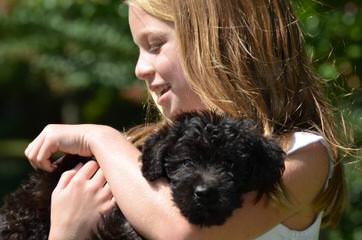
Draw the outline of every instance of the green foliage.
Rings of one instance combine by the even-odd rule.
[[[129,126],[133,118],[140,122],[142,118],[142,111],[138,114],[125,114],[118,110],[129,108],[135,104],[141,109],[138,103],[131,104],[120,96],[125,89],[133,84],[135,79],[133,72],[137,52],[128,28],[127,7],[119,1],[100,0],[96,1],[35,0],[31,1],[6,1],[0,8],[0,87],[2,94],[0,94],[0,138],[11,137],[32,137],[43,128],[45,124],[52,122],[98,122],[113,123],[117,120],[116,127]],[[118,109],[114,107],[116,102],[120,103]],[[36,126],[32,130],[28,130],[30,126]],[[93,108],[86,107],[93,103]],[[110,116],[111,111],[116,112]],[[100,100],[95,103],[94,99]]]
[[[320,75],[327,81],[337,82],[336,85],[340,85],[340,81],[344,81],[343,86],[349,90],[361,89],[362,82],[360,78],[362,69],[354,68],[361,63],[362,21],[362,14],[360,9],[361,5],[359,1],[326,1],[322,3],[315,1],[304,1],[301,3],[297,4],[298,14],[300,18],[307,42],[306,46],[309,56],[314,59],[315,65]]]
[[[126,21],[126,8],[117,3],[96,1],[90,2],[78,3],[71,1],[36,1],[31,3],[19,2],[8,14],[0,14],[0,29],[1,35],[0,58],[3,59],[2,64],[9,64],[4,61],[24,61],[30,66],[33,75],[41,76],[51,88],[54,93],[61,94],[66,91],[76,91],[82,88],[86,88],[95,83],[120,88],[130,83],[133,79],[131,70],[134,61],[135,51],[126,24],[119,24]]]
[[[362,61],[362,14],[360,1],[336,1],[319,2],[315,1],[300,1],[296,2],[296,7],[306,39],[306,50],[313,62],[316,70],[318,72],[326,86],[328,94],[332,103],[337,109],[337,115],[341,114],[344,118],[346,122],[348,130],[353,134],[353,147],[359,150],[353,152],[355,157],[349,156],[345,161],[345,170],[347,179],[348,191],[348,202],[346,210],[343,215],[340,223],[336,229],[327,229],[322,232],[322,239],[338,240],[341,239],[346,240],[353,239],[357,240],[362,239],[362,168],[361,160],[362,152],[362,78],[362,69],[360,68]]]
[[[360,1],[339,1],[325,1],[321,2],[315,1],[296,1],[296,8],[306,40],[306,49],[307,53],[312,60],[317,71],[327,85],[327,93],[334,104],[346,103],[362,97],[361,93],[362,85],[362,69],[357,67],[361,65],[362,53],[362,14]],[[360,100],[358,105],[354,105],[353,108],[358,109],[362,107]]]

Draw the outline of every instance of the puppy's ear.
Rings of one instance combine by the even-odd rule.
[[[285,154],[279,145],[274,139],[270,138],[266,138],[262,136],[258,136],[253,147],[251,157],[251,169],[247,184],[251,191],[257,191],[256,201],[260,200],[264,193],[270,193],[275,191],[276,185],[281,182],[282,175],[284,171],[284,164]]]
[[[145,141],[142,147],[142,153],[141,157],[142,165],[142,171],[143,175],[147,180],[152,181],[162,177],[167,177],[165,169],[165,159],[169,153],[169,149],[174,145],[176,137],[172,132],[170,126],[165,126],[159,130],[155,133],[150,135]]]

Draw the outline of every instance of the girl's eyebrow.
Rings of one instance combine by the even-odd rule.
[[[138,34],[134,40],[134,41],[137,45],[148,40],[149,35],[150,36],[154,37],[155,36],[160,39],[164,37],[167,33],[164,32],[164,31],[157,29],[148,29],[143,31],[142,31]]]

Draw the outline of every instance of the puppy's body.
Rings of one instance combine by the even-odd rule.
[[[145,178],[150,181],[163,177],[169,180],[175,204],[179,207],[182,214],[192,223],[201,226],[222,225],[236,208],[242,207],[242,194],[251,191],[257,191],[259,197],[266,193],[273,192],[280,180],[284,167],[284,154],[274,140],[264,138],[252,121],[245,119],[234,119],[208,112],[193,112],[179,115],[172,125],[167,125],[148,137],[142,147],[141,161],[143,162],[142,171]],[[75,166],[79,161],[84,162],[90,159],[70,155],[66,155],[60,167],[53,173],[36,172],[31,175],[29,180],[13,193],[7,196],[5,203],[0,210],[0,239],[23,240],[27,239],[46,240],[49,232],[50,206],[51,194],[62,172]],[[111,213],[105,216],[98,226],[99,230],[91,239],[113,239],[134,240],[143,239],[129,224],[119,209],[115,207]]]

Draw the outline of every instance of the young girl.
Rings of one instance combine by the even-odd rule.
[[[114,199],[132,225],[147,239],[317,239],[321,224],[330,225],[336,224],[342,208],[344,196],[344,185],[342,166],[339,162],[335,126],[322,93],[319,81],[310,68],[310,64],[304,54],[303,39],[290,3],[284,0],[256,0],[252,1],[216,0],[129,0],[129,23],[134,41],[139,48],[139,57],[135,71],[138,78],[144,80],[154,102],[160,111],[162,118],[170,120],[178,113],[191,110],[211,109],[237,117],[244,116],[257,119],[262,126],[266,135],[276,136],[288,154],[280,193],[272,196],[265,196],[255,205],[253,192],[248,193],[242,208],[236,210],[224,225],[207,228],[199,228],[186,221],[172,202],[169,186],[166,181],[147,182],[142,176],[138,160],[140,153],[131,142],[141,143],[148,134],[157,128],[157,124],[147,127],[140,127],[127,136],[108,126],[94,125],[48,125],[24,152],[33,166],[51,171],[56,167],[48,160],[54,152],[59,151],[87,156],[94,155],[98,163],[92,162],[63,174],[52,197],[50,239],[84,239],[103,213],[111,207]]]

